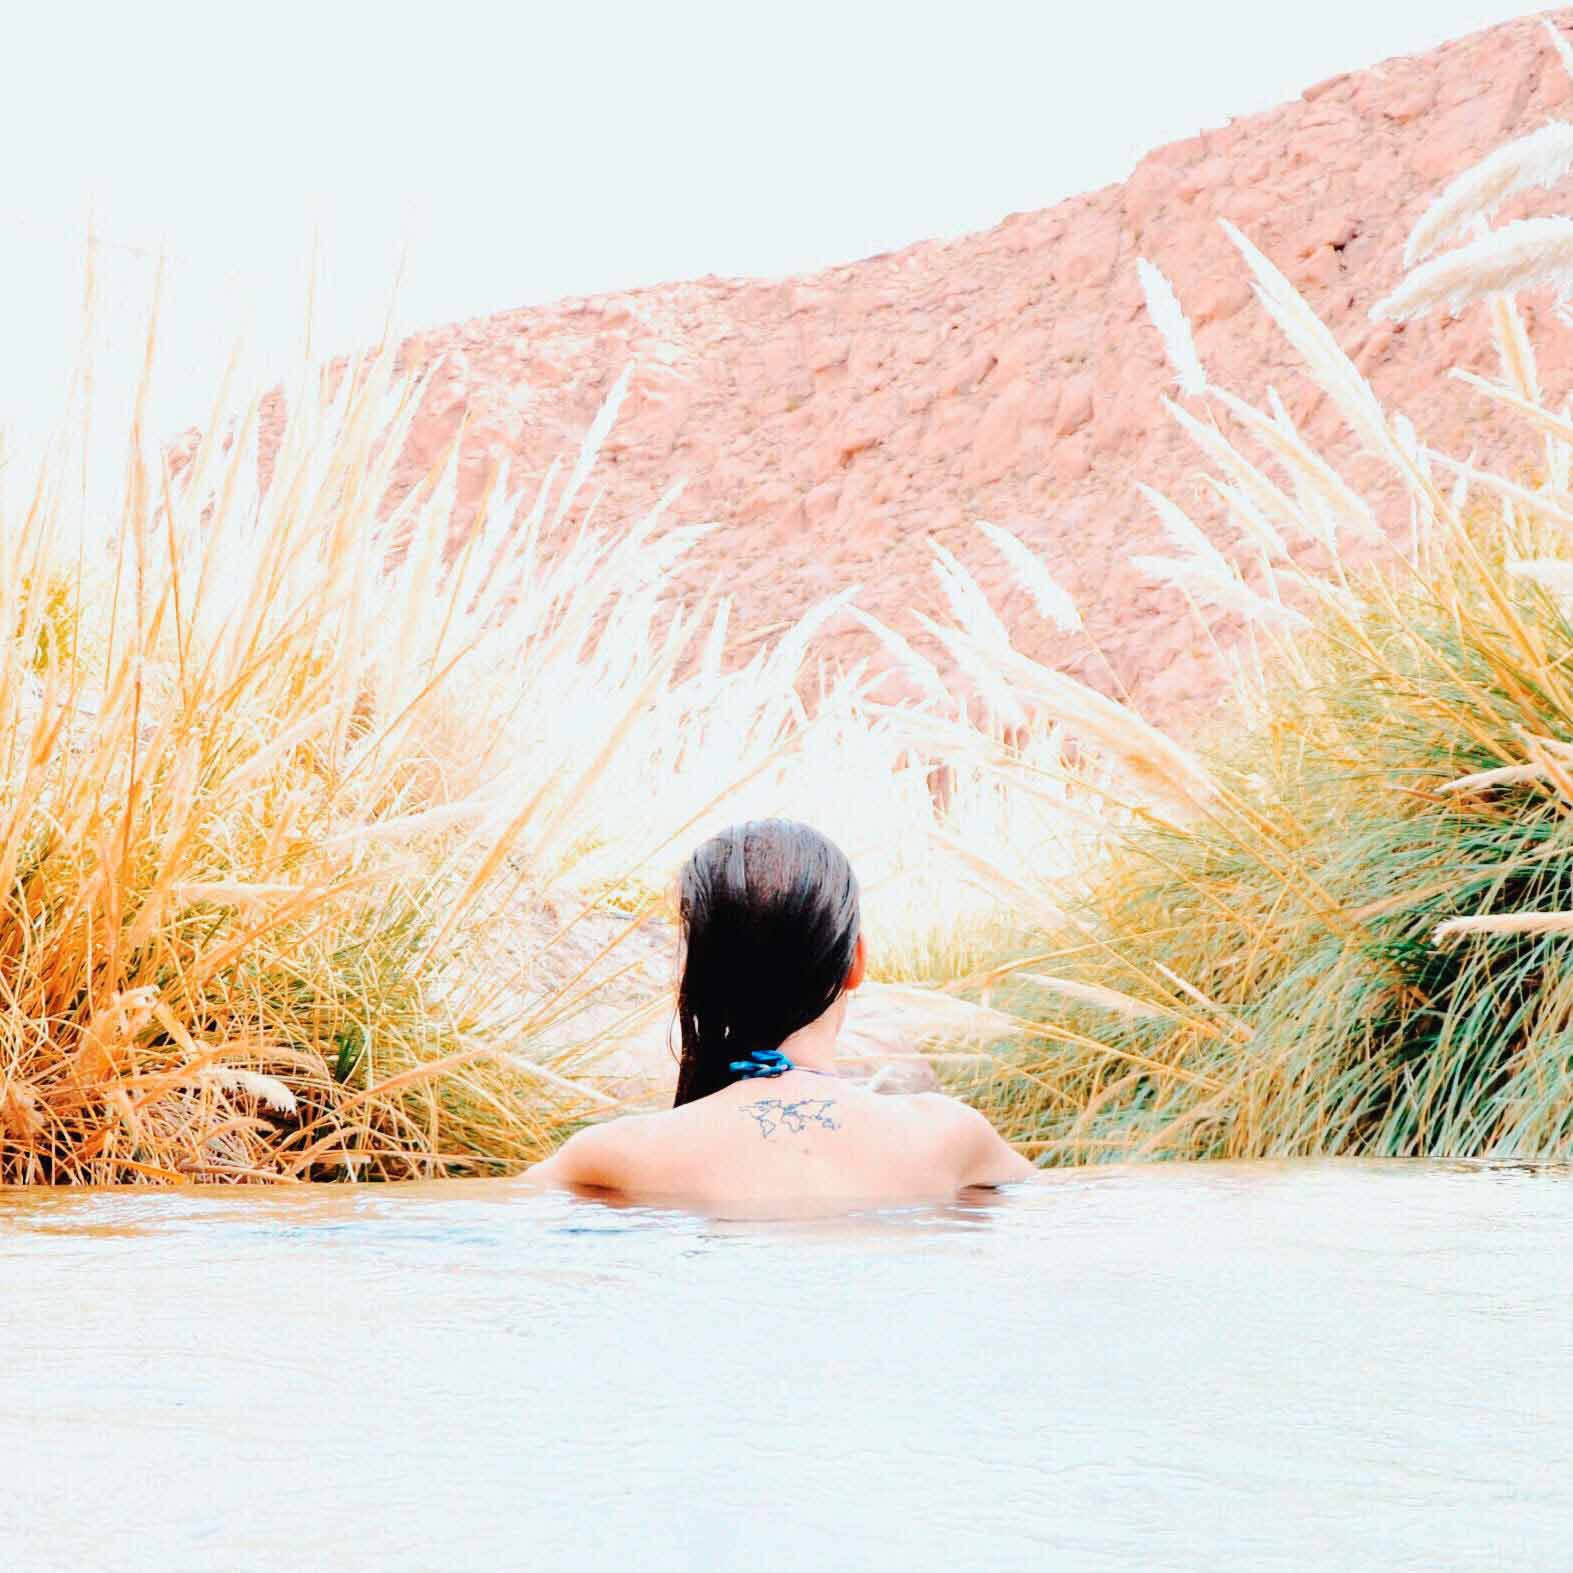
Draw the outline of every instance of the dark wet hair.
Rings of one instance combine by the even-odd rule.
[[[776,1049],[789,1035],[818,1018],[839,996],[852,965],[860,928],[859,887],[847,858],[827,837],[801,823],[771,818],[734,826],[703,843],[689,858],[679,877],[679,914],[684,950],[677,1002],[682,1052],[674,1107],[701,1098],[739,1078],[729,1067],[756,1050]]]

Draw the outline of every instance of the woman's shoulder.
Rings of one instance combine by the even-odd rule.
[[[531,1167],[525,1174],[551,1182],[615,1188],[621,1183],[628,1164],[658,1134],[663,1117],[673,1111],[654,1111],[647,1113],[628,1113],[582,1127],[565,1141],[551,1157]]]
[[[1034,1164],[1005,1140],[982,1112],[960,1100],[936,1093],[923,1093],[915,1096],[926,1100],[925,1109],[937,1132],[939,1144],[948,1158],[956,1163],[964,1185],[994,1185],[1027,1178],[1036,1173]]]
[[[961,1100],[942,1092],[927,1091],[900,1095],[900,1101],[912,1107],[920,1117],[938,1126],[964,1128],[983,1118],[975,1109]]]
[[[908,1101],[920,1107],[922,1117],[941,1146],[968,1160],[1003,1145],[1002,1139],[986,1116],[973,1106],[943,1093],[926,1092],[911,1095]]]

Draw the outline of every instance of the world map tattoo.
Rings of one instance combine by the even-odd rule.
[[[780,1127],[794,1133],[802,1132],[810,1123],[833,1131],[841,1126],[827,1112],[834,1106],[834,1099],[801,1099],[789,1102],[774,1098],[759,1100],[743,1107],[743,1111],[758,1123],[763,1138],[768,1138]]]

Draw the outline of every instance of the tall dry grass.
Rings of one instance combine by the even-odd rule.
[[[394,384],[385,358],[326,401],[311,378],[294,391],[268,488],[258,484],[256,403],[232,420],[216,409],[207,437],[179,479],[153,466],[135,419],[120,510],[107,519],[84,508],[58,451],[24,495],[5,497],[0,545],[0,1009],[0,1179],[28,1182],[406,1176],[480,1167],[536,1150],[601,1100],[527,1053],[542,997],[522,1006],[497,963],[496,923],[511,901],[573,862],[572,805],[596,770],[595,758],[527,785],[515,757],[531,691],[594,684],[642,629],[641,587],[659,553],[650,520],[613,544],[585,538],[548,571],[534,563],[543,515],[490,508],[449,564],[441,556],[453,471],[387,521],[376,512],[419,389]],[[648,683],[670,668],[670,648],[649,661]]]
[[[1032,954],[979,979],[1021,1019],[1031,1041],[958,1085],[1029,1149],[1057,1162],[1341,1153],[1564,1157],[1573,1138],[1573,952],[1573,422],[1546,396],[1512,288],[1571,279],[1563,219],[1485,227],[1504,195],[1562,177],[1570,130],[1561,126],[1460,177],[1419,224],[1408,254],[1418,260],[1460,234],[1475,237],[1420,264],[1374,314],[1405,315],[1440,304],[1489,311],[1501,362],[1498,378],[1462,377],[1456,392],[1521,421],[1529,471],[1494,471],[1425,446],[1402,417],[1388,413],[1330,334],[1272,264],[1232,230],[1262,305],[1367,454],[1384,461],[1409,527],[1385,562],[1349,548],[1372,534],[1379,510],[1306,441],[1275,394],[1262,409],[1205,383],[1165,288],[1148,288],[1190,402],[1169,407],[1208,465],[1207,487],[1237,539],[1222,545],[1166,499],[1150,493],[1176,554],[1146,562],[1204,617],[1225,611],[1240,623],[1233,723],[1200,752],[1162,751],[1145,722],[1050,684],[1014,651],[998,651],[1041,717],[1058,719],[1121,770],[1101,787],[1117,825],[1108,858],[1062,921],[1045,923]],[[1000,641],[985,619],[954,633],[980,650]]]
[[[1052,796],[1005,793],[993,773],[1002,731],[972,724],[941,686],[917,706],[875,706],[866,672],[823,673],[808,693],[816,632],[851,599],[841,594],[771,641],[737,645],[725,603],[684,600],[674,577],[699,530],[668,523],[675,491],[644,519],[596,525],[586,484],[627,382],[618,383],[574,461],[524,489],[500,473],[462,539],[451,535],[457,450],[388,517],[381,505],[423,389],[381,355],[334,379],[303,369],[267,467],[258,464],[262,405],[219,393],[195,452],[177,472],[143,429],[145,377],[111,507],[87,484],[111,421],[79,410],[34,467],[10,457],[0,522],[0,1183],[397,1178],[508,1169],[537,1158],[572,1124],[617,1110],[597,1071],[603,1054],[671,1008],[661,986],[630,1000],[634,943],[670,949],[670,877],[694,840],[728,819],[782,811],[819,821],[859,859],[883,975],[934,988],[1013,944],[1017,918],[976,873],[977,859],[1063,865],[1066,845]],[[965,1007],[934,994],[933,1034],[965,1035]],[[934,771],[946,773],[949,800],[935,804]]]
[[[783,812],[821,824],[859,865],[877,971],[917,1041],[1001,1036],[953,1085],[1048,1161],[1297,1153],[1558,1153],[1573,1126],[1573,902],[1565,827],[1573,810],[1572,423],[1545,395],[1512,289],[1573,278],[1565,220],[1484,228],[1504,199],[1562,178],[1572,131],[1541,132],[1450,185],[1411,239],[1412,273],[1380,308],[1396,317],[1445,306],[1490,312],[1502,371],[1458,388],[1519,418],[1538,446],[1534,474],[1496,473],[1430,448],[1390,411],[1272,263],[1231,229],[1264,309],[1408,507],[1403,559],[1366,567],[1383,511],[1307,441],[1275,392],[1259,408],[1210,382],[1169,281],[1143,268],[1149,307],[1173,354],[1179,396],[1166,409],[1197,446],[1227,537],[1148,489],[1168,546],[1139,563],[1209,624],[1227,618],[1239,725],[1206,748],[1174,738],[1104,692],[1027,658],[958,558],[934,551],[949,618],[890,628],[859,612],[851,585],[769,642],[739,643],[725,601],[684,598],[677,571],[698,529],[670,524],[675,491],[645,519],[595,524],[585,489],[623,383],[572,462],[522,491],[502,472],[461,540],[451,537],[456,451],[388,518],[381,505],[422,389],[376,358],[334,384],[301,374],[265,487],[256,461],[260,407],[218,398],[191,463],[172,475],[133,414],[123,488],[107,515],[89,501],[70,447],[6,471],[0,523],[0,1181],[87,1182],[407,1177],[506,1169],[538,1157],[567,1127],[618,1109],[600,1069],[608,1050],[649,1039],[671,1005],[629,954],[671,946],[670,878],[692,842],[727,820]],[[913,680],[916,700],[881,705],[873,673],[818,668],[818,632],[836,618],[858,617]],[[1073,632],[1080,612],[1019,540],[981,520],[976,545],[1013,566],[1038,617]],[[961,689],[914,645],[920,630],[961,678]],[[101,445],[104,419],[73,436]]]

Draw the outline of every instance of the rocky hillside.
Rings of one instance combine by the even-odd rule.
[[[1298,101],[1150,153],[1127,180],[956,241],[923,243],[812,275],[776,280],[708,278],[505,313],[432,331],[406,343],[405,359],[439,368],[399,472],[407,488],[445,451],[467,408],[460,504],[472,503],[501,454],[529,479],[575,447],[609,387],[631,361],[632,391],[602,460],[600,518],[643,509],[680,476],[688,480],[676,517],[721,523],[691,569],[696,590],[724,583],[744,631],[776,625],[834,587],[858,582],[865,606],[899,622],[905,608],[935,604],[928,541],[943,541],[979,572],[1032,650],[1080,667],[1087,655],[1038,622],[971,521],[1009,524],[1041,550],[1083,606],[1093,633],[1140,701],[1171,715],[1216,687],[1216,674],[1176,592],[1147,583],[1126,562],[1158,537],[1133,484],[1142,479],[1199,508],[1191,451],[1157,404],[1170,379],[1158,336],[1146,318],[1134,263],[1144,255],[1167,271],[1196,326],[1199,347],[1214,379],[1255,399],[1276,384],[1297,417],[1359,483],[1380,487],[1380,474],[1292,365],[1287,349],[1252,301],[1243,266],[1218,226],[1227,216],[1289,273],[1387,400],[1435,444],[1496,457],[1525,440],[1442,372],[1449,364],[1490,365],[1487,332],[1477,319],[1372,327],[1367,310],[1397,279],[1405,233],[1440,185],[1505,139],[1572,110],[1573,87],[1536,19],[1525,18],[1435,50],[1308,87]],[[1537,337],[1547,387],[1559,393],[1573,369],[1573,334],[1542,303]],[[1573,211],[1573,185],[1541,201],[1540,209]],[[851,626],[834,636],[848,655],[867,649]],[[1573,8],[1549,15],[1573,35]]]

